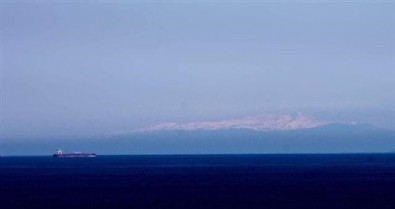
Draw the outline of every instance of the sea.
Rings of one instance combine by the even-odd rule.
[[[117,209],[122,208],[135,209],[159,209],[164,208],[187,209],[277,209],[281,208],[296,209],[395,209],[395,154],[263,154],[261,155],[153,155],[99,156],[95,158],[54,158],[50,156],[28,157],[0,157],[0,209],[50,208],[57,209],[98,208]]]

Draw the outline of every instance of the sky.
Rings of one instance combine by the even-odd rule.
[[[3,141],[19,138],[100,136],[129,131],[146,126],[169,121],[185,122],[219,120],[264,114],[288,114],[301,112],[324,120],[365,122],[386,128],[395,128],[395,5],[395,1],[322,1],[318,2],[310,1],[249,1],[245,2],[203,1],[146,2],[140,1],[95,2],[67,1],[52,2],[46,1],[1,1],[1,137]]]

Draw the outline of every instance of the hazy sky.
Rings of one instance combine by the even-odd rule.
[[[199,3],[180,1],[171,3],[149,2],[107,2],[95,3],[61,2],[31,2],[1,1],[2,58],[1,69],[1,133],[3,138],[55,136],[103,135],[130,130],[163,121],[187,121],[220,119],[274,112],[303,112],[320,117],[343,120],[354,120],[373,123],[385,127],[394,127],[395,105],[395,1],[312,3],[307,1],[278,3],[259,1],[226,3],[218,1],[203,1]]]

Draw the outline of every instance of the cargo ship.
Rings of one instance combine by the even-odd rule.
[[[71,158],[78,157],[96,157],[96,154],[94,153],[85,153],[79,152],[67,153],[63,153],[63,151],[59,149],[57,150],[56,151],[54,155],[53,153],[53,157]]]

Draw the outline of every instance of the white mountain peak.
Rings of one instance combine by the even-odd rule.
[[[162,123],[150,126],[135,130],[135,132],[141,132],[139,133],[147,132],[167,130],[210,130],[233,129],[249,129],[258,131],[281,130],[289,130],[305,128],[311,128],[323,125],[329,122],[318,121],[312,118],[299,113],[294,115],[284,115],[264,114],[256,116],[249,116],[240,118],[224,120],[210,121],[200,121],[183,123],[169,122]]]

